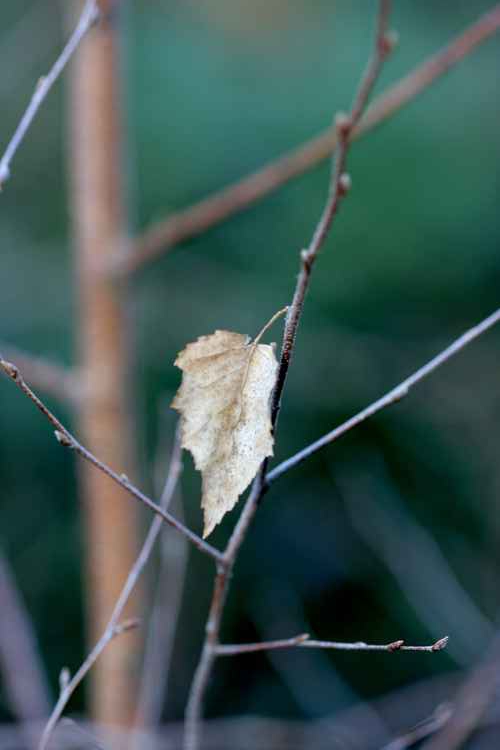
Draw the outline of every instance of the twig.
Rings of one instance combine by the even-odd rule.
[[[119,474],[104,463],[77,441],[75,437],[70,433],[26,383],[18,369],[12,363],[0,358],[0,367],[18,386],[55,428],[55,436],[60,444],[75,451],[83,458],[109,477],[131,495],[146,506],[164,521],[181,533],[201,551],[220,563],[224,560],[223,554],[203,540],[168,512],[158,505],[141,491],[123,474]]]
[[[125,258],[117,257],[113,267],[115,271],[130,273],[138,271],[164,253],[185,240],[202,233],[233,215],[246,209],[292,179],[302,174],[331,155],[338,145],[336,127],[331,127],[305,143],[239,181],[182,210],[173,214],[149,228],[136,242],[135,251]],[[500,26],[500,4],[497,4],[439,52],[425,61],[374,101],[351,135],[355,139],[369,132],[395,114],[497,31]]]
[[[429,375],[439,367],[488,330],[500,322],[500,309],[497,310],[477,325],[465,332],[449,346],[390,391],[339,426],[278,465],[267,474],[266,481],[268,485],[274,481],[283,474],[326,446],[340,438],[344,434],[385,408],[403,399],[409,392],[411,388]]]
[[[424,646],[408,646],[402,639],[386,644],[368,644],[364,642],[342,642],[313,640],[309,638],[308,634],[302,634],[289,639],[243,644],[236,644],[218,645],[215,650],[218,656],[230,656],[269,650],[299,647],[308,648],[356,651],[383,651],[392,653],[398,651],[413,651],[433,653],[445,649],[448,642],[448,637],[442,638],[430,645]]]
[[[10,167],[12,159],[25,136],[45,98],[86,34],[99,17],[99,8],[96,0],[87,0],[77,25],[69,40],[48,74],[38,81],[30,102],[9,143],[0,162],[0,189],[10,175]]]
[[[45,750],[55,727],[73,693],[111,640],[137,624],[133,622],[119,623],[126,605],[151,555],[155,543],[162,527],[162,521],[161,517],[154,517],[140,552],[128,576],[103,634],[76,673],[62,688],[60,695],[42,735],[39,750]],[[162,509],[168,507],[178,482],[182,468],[181,455],[180,435],[177,431],[169,469],[160,503]]]
[[[278,640],[244,644],[221,644],[215,647],[215,651],[218,656],[230,656],[263,651],[289,648],[298,646],[309,639],[309,635],[305,633],[291,638]]]
[[[14,362],[19,369],[23,371],[28,379],[34,386],[52,397],[70,402],[76,401],[79,395],[78,380],[77,374],[63,366],[38,356],[27,353],[9,345],[0,344],[1,358]]]
[[[349,177],[344,173],[351,134],[361,116],[382,65],[391,48],[391,40],[387,32],[387,20],[390,7],[390,0],[380,0],[374,51],[355,97],[350,114],[338,118],[337,127],[339,143],[336,158],[333,164],[328,197],[309,247],[301,253],[301,267],[292,303],[286,318],[280,364],[271,405],[271,419],[274,431],[276,429],[281,397],[285,383],[304,300],[314,263],[327,235],[340,203],[349,188]],[[200,726],[204,696],[217,652],[221,622],[231,575],[238,553],[259,503],[266,489],[265,477],[268,461],[264,461],[247,499],[243,510],[231,536],[223,556],[223,563],[218,566],[207,624],[204,644],[191,688],[186,709],[184,750],[198,750]]]

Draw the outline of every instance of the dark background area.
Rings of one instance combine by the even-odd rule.
[[[318,717],[430,677],[449,673],[475,663],[498,615],[500,528],[499,513],[500,331],[491,331],[413,391],[404,402],[379,415],[277,482],[264,501],[239,558],[223,628],[224,641],[235,642],[284,637],[306,630],[321,639],[428,643],[449,634],[450,648],[439,654],[350,654],[301,651],[220,660],[209,694],[208,715],[263,714],[300,718]],[[388,123],[353,146],[348,162],[354,185],[317,265],[307,301],[282,410],[276,448],[277,461],[298,450],[382,394],[499,305],[499,39],[491,39]],[[132,232],[238,178],[326,127],[336,110],[347,109],[371,48],[374,3],[289,0],[136,1],[128,3],[124,20],[124,86],[127,104],[127,186]],[[253,334],[290,299],[298,269],[298,252],[308,241],[327,192],[328,164],[324,164],[217,228],[173,250],[134,280],[135,404],[142,484],[153,492],[159,444],[170,443],[176,419],[167,406],[180,382],[173,360],[186,343],[219,327]],[[0,473],[1,479],[0,540],[35,623],[41,651],[55,691],[61,666],[76,668],[84,654],[81,573],[82,545],[74,464],[27,401],[4,379],[0,384]],[[48,98],[14,163],[12,177],[0,198],[0,340],[72,364],[75,303],[66,168],[66,80]],[[61,3],[17,1],[0,7],[0,149],[7,143],[38,78],[49,67],[66,37]],[[492,6],[485,2],[404,2],[395,3],[392,25],[401,37],[376,89],[381,91]],[[164,719],[180,719],[200,644],[211,588],[212,564],[191,552]],[[189,526],[201,530],[200,481],[187,454],[181,490]],[[236,509],[214,534],[212,543],[222,546],[235,522]],[[0,720],[11,718],[0,687]],[[71,419],[60,404],[50,403],[65,420]],[[83,709],[81,690],[70,708]],[[279,342],[279,324],[269,336]]]

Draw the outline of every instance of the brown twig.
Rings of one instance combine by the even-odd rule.
[[[0,161],[0,189],[10,175],[10,168],[12,160],[34,119],[41,105],[68,62],[89,30],[99,17],[99,9],[97,0],[87,0],[77,24],[69,40],[60,55],[47,75],[39,79],[29,104],[14,133]]]
[[[341,642],[316,640],[310,639],[308,634],[302,634],[292,638],[272,641],[243,644],[228,644],[218,645],[215,650],[218,656],[230,656],[271,650],[297,647],[338,650],[361,651],[383,651],[392,653],[398,651],[413,651],[433,653],[444,649],[449,641],[447,636],[428,646],[408,646],[402,639],[386,644],[370,644],[363,642]]]
[[[142,492],[129,480],[125,474],[119,474],[104,463],[77,441],[75,437],[70,433],[26,383],[15,365],[5,360],[0,357],[0,367],[18,386],[55,428],[55,436],[60,444],[73,450],[119,485],[127,492],[151,510],[164,521],[177,530],[201,551],[213,558],[218,563],[224,563],[224,555],[203,540],[168,512]]]
[[[71,696],[112,639],[138,624],[135,621],[120,623],[126,605],[145,567],[149,560],[154,546],[162,527],[162,518],[156,516],[152,522],[140,552],[128,576],[103,634],[76,673],[61,689],[60,695],[44,730],[40,744],[40,750],[45,750],[51,735],[65,708]],[[173,449],[168,473],[160,503],[162,510],[167,508],[175,491],[182,470],[180,433],[177,429],[175,444]]]
[[[74,403],[79,397],[78,375],[63,366],[41,357],[27,353],[9,345],[0,344],[1,357],[16,364],[19,369],[23,371],[28,379],[34,386],[52,397]]]
[[[391,0],[380,0],[374,51],[355,97],[350,114],[336,118],[339,144],[333,165],[328,198],[308,248],[301,253],[301,267],[292,303],[286,319],[280,363],[271,405],[271,419],[274,431],[277,424],[280,402],[295,342],[295,338],[314,262],[328,234],[332,222],[342,199],[349,189],[349,177],[344,173],[351,135],[361,116],[382,65],[391,48],[391,40],[387,32],[387,21]],[[211,605],[205,631],[205,640],[190,691],[185,715],[186,725],[184,744],[185,750],[198,750],[200,725],[204,696],[217,652],[221,622],[231,575],[237,556],[257,507],[266,489],[265,476],[268,461],[264,461],[226,548],[223,558],[223,563],[218,565]]]
[[[500,309],[497,310],[477,325],[465,332],[449,346],[382,397],[328,433],[278,465],[267,474],[266,481],[268,485],[274,481],[283,474],[326,446],[335,441],[355,427],[385,408],[403,399],[413,387],[458,353],[464,348],[500,321]]]
[[[336,127],[330,127],[319,135],[239,181],[176,213],[150,227],[136,242],[135,251],[126,258],[117,258],[113,265],[115,271],[130,273],[138,271],[178,244],[209,229],[257,202],[292,179],[302,174],[331,155],[338,145]],[[500,26],[500,5],[499,3],[440,51],[424,62],[375,100],[352,133],[353,140],[363,136],[395,114],[497,31]]]

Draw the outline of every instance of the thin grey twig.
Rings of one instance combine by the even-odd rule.
[[[146,506],[164,521],[181,533],[201,551],[208,555],[220,564],[224,562],[223,554],[203,540],[168,512],[158,505],[134,485],[125,474],[119,474],[104,463],[77,441],[75,437],[70,433],[26,383],[16,366],[0,357],[0,367],[16,384],[55,428],[55,436],[60,444],[73,450],[119,485],[132,496]]]
[[[289,648],[309,648],[356,651],[383,651],[392,653],[398,651],[413,651],[433,653],[444,649],[448,642],[448,637],[442,638],[430,645],[424,646],[416,646],[406,645],[402,639],[386,644],[370,644],[363,642],[341,642],[314,640],[309,638],[308,634],[302,634],[292,638],[272,641],[243,644],[228,644],[218,645],[215,650],[218,656],[229,656],[271,650]]]
[[[344,173],[351,135],[363,112],[382,65],[391,49],[392,43],[387,31],[387,21],[390,8],[390,0],[380,0],[375,41],[375,49],[354,100],[350,115],[344,115],[338,119],[338,136],[339,144],[333,165],[328,197],[309,247],[301,253],[301,267],[292,303],[286,319],[279,370],[271,406],[271,419],[274,431],[276,428],[280,403],[293,350],[304,301],[314,263],[328,233],[341,201],[349,189],[350,178]],[[257,508],[266,488],[265,477],[268,461],[264,461],[224,553],[222,564],[218,565],[211,605],[206,625],[204,645],[193,680],[186,708],[184,750],[198,750],[200,727],[204,697],[213,665],[217,655],[220,627],[231,575],[238,553]]]
[[[16,129],[0,161],[0,188],[9,177],[11,161],[24,138],[40,107],[54,84],[86,34],[99,17],[99,9],[97,0],[87,0],[75,29],[65,47],[47,75],[39,79],[29,104]]]
[[[263,651],[289,648],[298,646],[309,639],[309,635],[305,633],[290,638],[270,641],[264,641],[255,643],[241,644],[221,644],[216,647],[215,651],[218,656],[230,656]]]
[[[289,470],[308,458],[316,452],[333,442],[352,429],[385,408],[401,400],[409,393],[410,389],[433,372],[468,345],[500,321],[500,308],[477,325],[465,332],[449,346],[390,391],[339,426],[278,465],[267,474],[266,481],[268,485]]]
[[[119,623],[126,605],[144,569],[150,558],[153,548],[162,527],[162,519],[157,516],[153,520],[139,554],[128,576],[103,634],[76,673],[62,688],[60,695],[42,735],[39,750],[45,750],[55,727],[61,716],[71,696],[111,640],[118,635],[129,629],[132,623]],[[160,503],[160,507],[164,508],[168,506],[175,490],[182,469],[180,435],[179,430],[177,430],[168,473]]]

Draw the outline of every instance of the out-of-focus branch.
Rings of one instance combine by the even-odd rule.
[[[59,443],[65,447],[72,449],[88,462],[105,474],[127,492],[151,510],[164,521],[181,533],[201,551],[208,555],[218,562],[224,562],[223,554],[200,538],[160,506],[143,493],[129,480],[125,474],[119,474],[104,463],[77,441],[75,437],[70,433],[26,383],[17,368],[11,363],[0,358],[0,367],[16,384],[33,403],[52,425],[55,429],[55,435]]]
[[[430,532],[423,528],[395,496],[394,501],[387,489],[390,479],[382,488],[360,470],[348,482],[350,490],[345,506],[354,528],[371,549],[385,564],[418,617],[433,637],[444,631],[452,633],[449,655],[461,666],[470,666],[484,650],[484,644],[489,642],[495,631],[493,625],[483,614],[457,578]]]
[[[127,578],[105,630],[102,636],[73,677],[63,686],[57,703],[44,730],[40,744],[40,750],[45,750],[51,735],[67,704],[72,694],[84,678],[111,640],[129,628],[129,623],[120,623],[127,603],[142,573],[150,558],[154,546],[162,527],[162,519],[157,516],[152,522],[141,550]],[[169,469],[160,503],[162,509],[168,508],[178,482],[182,468],[181,455],[180,433],[177,431]]]
[[[35,633],[28,613],[14,580],[7,561],[0,549],[0,670],[3,676],[3,682],[8,702],[16,718],[23,724],[48,717],[50,710],[50,692],[45,672],[38,651]]]
[[[73,403],[79,398],[78,374],[50,360],[19,350],[13,346],[0,344],[1,357],[12,362],[24,373],[33,386],[52,397]]]
[[[467,740],[478,727],[486,711],[493,700],[500,686],[500,636],[498,633],[486,651],[482,660],[465,681],[452,702],[453,706],[452,714],[440,732],[423,745],[423,750],[453,750],[464,747]]]
[[[407,750],[426,738],[430,737],[444,727],[452,714],[452,708],[448,703],[440,706],[434,711],[433,715],[404,734],[391,741],[383,750]]]
[[[41,105],[86,34],[99,17],[99,9],[97,0],[87,0],[74,31],[62,52],[47,75],[39,79],[29,104],[14,133],[0,161],[0,189],[10,175],[10,168],[12,160],[34,119]]]
[[[202,233],[255,203],[287,182],[305,172],[331,155],[338,145],[337,130],[332,126],[311,140],[239,181],[191,206],[173,214],[149,228],[136,242],[135,252],[126,258],[116,258],[112,268],[117,272],[132,273],[139,270],[181,242]],[[491,11],[483,15],[443,49],[423,63],[374,101],[352,133],[352,138],[360,137],[388,119],[416,97],[483,42],[493,35],[500,27],[500,4],[496,4]]]
[[[402,639],[386,644],[370,644],[363,642],[341,642],[316,640],[310,639],[308,634],[302,634],[291,638],[272,641],[243,644],[226,644],[219,645],[215,648],[217,656],[231,656],[262,651],[289,648],[312,648],[332,650],[365,651],[383,651],[391,653],[398,651],[412,651],[432,653],[445,649],[448,642],[447,636],[440,639],[431,645],[419,646],[406,645]]]
[[[164,529],[159,544],[159,560],[156,584],[152,593],[149,609],[151,613],[149,620],[139,683],[135,728],[139,730],[136,735],[137,739],[134,743],[135,750],[144,750],[143,731],[150,732],[160,725],[162,709],[168,701],[167,688],[170,676],[173,650],[181,606],[189,554],[189,549],[185,539],[180,535]],[[162,399],[159,406],[161,421],[164,425],[165,436],[159,441],[156,464],[164,474],[165,457],[168,453],[168,447],[171,419],[165,420],[164,415],[168,412]],[[182,494],[178,486],[169,508],[174,507],[176,517],[184,521]]]
[[[341,202],[349,189],[350,179],[345,170],[351,135],[362,114],[385,59],[392,49],[393,40],[388,33],[387,24],[391,0],[379,0],[374,48],[354,99],[350,113],[337,116],[336,124],[339,142],[339,146],[332,168],[327,198],[309,245],[300,255],[300,269],[291,306],[289,307],[285,325],[280,361],[276,383],[271,402],[271,423],[275,432],[281,400],[294,347],[304,301],[314,264],[328,234]],[[267,460],[265,459],[255,480],[223,555],[223,564],[218,566],[209,613],[205,630],[205,639],[190,691],[186,711],[186,729],[184,743],[184,750],[199,750],[200,726],[204,697],[213,665],[217,656],[216,649],[219,644],[220,627],[232,571],[240,549],[266,487]]]
[[[385,408],[399,401],[409,393],[410,389],[433,372],[439,367],[461,351],[465,347],[491,328],[500,322],[500,308],[478,324],[464,333],[449,346],[382,397],[345,422],[277,466],[268,473],[265,479],[268,485],[280,476],[326,446],[335,441],[352,429]]]

